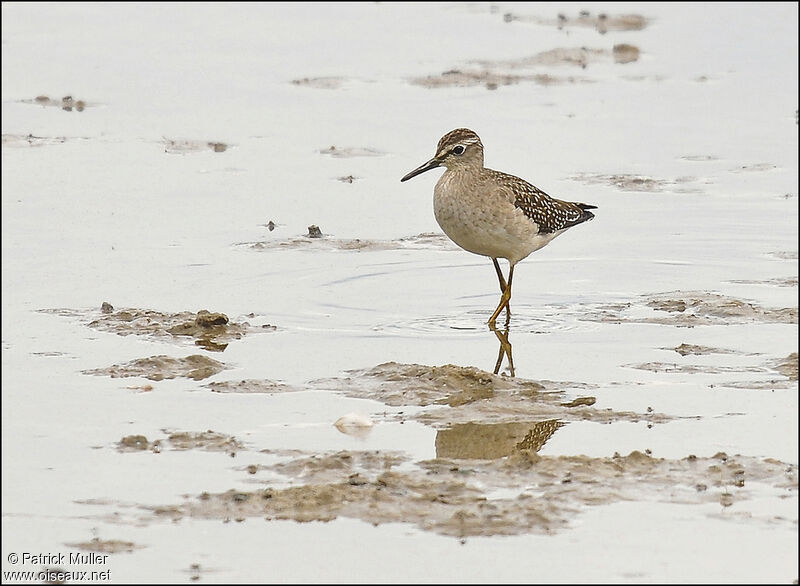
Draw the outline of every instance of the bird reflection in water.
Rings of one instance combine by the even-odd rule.
[[[489,324],[489,330],[493,332],[500,344],[497,360],[494,369],[493,374],[499,374],[504,358],[507,358],[507,369],[510,377],[515,377],[515,370],[512,355],[512,347],[509,338],[509,322],[507,318],[504,329],[499,329],[493,324]]]
[[[435,443],[437,458],[472,459],[495,459],[502,458],[521,451],[538,452],[559,428],[566,424],[556,419],[540,421],[484,424],[473,422],[454,425],[447,429],[438,430]]]

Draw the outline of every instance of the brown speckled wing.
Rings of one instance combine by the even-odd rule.
[[[591,219],[595,216],[587,210],[596,207],[558,200],[524,180],[504,173],[494,172],[494,179],[514,195],[514,205],[519,209],[529,218],[538,225],[540,234],[551,233],[571,227]]]

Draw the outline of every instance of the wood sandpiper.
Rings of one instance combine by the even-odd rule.
[[[437,222],[448,237],[464,250],[492,258],[502,292],[501,301],[487,323],[493,327],[499,314],[506,308],[506,324],[510,318],[510,303],[513,274],[516,264],[570,228],[593,218],[594,205],[557,200],[519,177],[484,167],[484,147],[478,135],[470,129],[460,128],[447,133],[440,139],[434,157],[402,178],[403,182],[436,167],[445,166],[446,170],[434,188],[434,212]],[[505,258],[509,263],[508,281],[504,277],[497,258]]]

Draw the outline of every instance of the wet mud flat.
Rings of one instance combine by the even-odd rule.
[[[227,395],[291,393],[315,388],[398,407],[426,407],[416,413],[388,415],[356,430],[340,428],[341,433],[368,434],[373,425],[416,421],[436,429],[436,459],[414,461],[404,452],[377,450],[310,451],[269,449],[216,432],[164,432],[168,436],[152,440],[140,435],[124,436],[115,446],[123,454],[150,451],[156,459],[163,450],[224,451],[232,456],[242,451],[266,457],[264,462],[236,468],[243,481],[258,488],[188,495],[180,502],[155,506],[87,500],[85,504],[118,507],[118,522],[155,523],[186,518],[241,522],[250,519],[307,522],[351,518],[377,525],[384,523],[409,523],[423,530],[454,537],[555,533],[567,530],[585,508],[625,501],[653,501],[680,504],[718,503],[724,509],[767,494],[779,498],[792,498],[797,492],[797,465],[777,460],[719,453],[711,457],[656,458],[647,449],[613,457],[549,456],[537,454],[556,433],[577,421],[605,424],[644,422],[649,428],[682,419],[648,410],[642,413],[596,408],[590,385],[578,382],[536,381],[493,374],[473,367],[386,363],[368,369],[352,371],[345,376],[311,381],[299,388],[265,380],[236,380],[205,383],[206,390]],[[747,520],[793,526],[795,520],[770,516]],[[681,346],[675,352],[710,353],[714,348]]]
[[[334,452],[279,451],[247,445],[217,432],[180,432],[152,442],[141,436],[126,436],[117,444],[120,452],[152,451],[155,458],[163,449],[224,451],[253,450],[280,461],[236,469],[259,488],[190,495],[180,503],[155,506],[120,504],[123,518],[146,524],[187,518],[242,522],[248,519],[310,521],[329,521],[343,516],[374,524],[406,522],[426,531],[456,537],[549,533],[566,530],[585,508],[623,501],[653,501],[683,504],[719,503],[723,509],[763,495],[765,490],[780,498],[790,498],[797,490],[797,466],[772,459],[717,454],[712,457],[656,458],[642,450],[612,457],[546,456],[536,454],[554,434],[574,420],[610,424],[622,421],[647,421],[649,426],[668,423],[676,418],[649,411],[641,414],[594,408],[591,396],[568,400],[564,389],[581,385],[524,380],[496,375],[471,367],[409,365],[388,363],[338,379],[311,382],[309,386],[336,390],[350,396],[379,400],[395,406],[439,406],[400,420],[417,420],[436,428],[436,459],[412,462],[404,452],[350,450]],[[208,383],[209,390],[228,393],[292,392],[300,389],[278,389],[267,380]],[[793,525],[796,521],[775,516],[757,521]],[[266,471],[270,479],[259,480]],[[760,488],[750,492],[751,483]]]

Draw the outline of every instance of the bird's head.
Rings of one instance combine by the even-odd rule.
[[[479,137],[474,131],[464,128],[458,128],[444,135],[438,143],[435,156],[424,164],[410,172],[402,178],[401,182],[405,181],[434,168],[444,166],[451,170],[474,168],[483,168],[484,159],[483,146]]]

